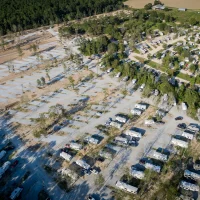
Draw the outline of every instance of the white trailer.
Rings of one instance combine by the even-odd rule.
[[[125,183],[121,181],[117,181],[116,184],[116,185],[118,188],[126,191],[134,194],[137,194],[138,190],[138,188]]]
[[[152,150],[148,153],[148,157],[156,159],[162,161],[167,161],[168,159],[167,155],[161,153],[154,150]]]
[[[6,152],[7,151],[2,150],[0,153],[0,159],[1,159],[5,156]]]
[[[0,179],[2,176],[7,170],[10,166],[11,164],[11,162],[7,161],[6,161],[0,169]]]
[[[60,158],[61,157],[70,162],[72,160],[72,156],[65,152],[61,152],[60,154]]]
[[[181,133],[181,137],[182,136],[190,140],[193,140],[194,136],[194,135],[185,131]]]
[[[78,160],[77,159],[76,164],[83,168],[87,170],[91,168],[92,167],[83,160]]]
[[[115,137],[114,141],[117,142],[123,143],[124,144],[128,144],[128,139],[127,138],[123,138],[123,137],[118,136],[116,137]]]
[[[200,180],[200,174],[195,173],[190,171],[191,170],[186,170],[184,171],[184,175],[186,178],[190,178],[196,180]]]
[[[199,128],[195,125],[191,124],[186,128],[188,129],[195,132],[199,132]]]
[[[139,179],[143,179],[145,175],[144,172],[134,169],[131,170],[131,175],[136,178]]]
[[[139,104],[135,104],[135,108],[142,110],[146,110],[147,109],[147,105],[145,104],[137,103]]]
[[[87,142],[93,144],[98,144],[99,142],[99,140],[89,136],[90,137],[86,137],[85,140]]]
[[[132,137],[141,138],[142,138],[142,134],[141,133],[130,129],[131,130],[127,130],[123,133],[130,136]]]
[[[78,179],[78,175],[71,170],[66,168],[63,168],[57,172],[61,172],[62,175],[66,175],[70,177],[74,180],[77,180]]]
[[[199,192],[197,191],[199,191],[199,186],[195,184],[190,183],[185,181],[181,181],[180,186],[182,188],[186,190],[195,191]]]
[[[179,146],[183,148],[188,148],[188,142],[174,138],[172,138],[171,143],[175,145],[175,146]]]
[[[17,199],[15,198],[19,197],[20,193],[22,192],[23,188],[18,187],[11,193],[10,198],[12,200]]]
[[[116,116],[116,120],[122,123],[126,123],[127,122],[127,118],[125,117],[120,116]]]
[[[144,124],[148,126],[149,126],[155,123],[154,120],[150,119],[149,120],[145,120]]]
[[[71,142],[70,144],[70,148],[75,150],[78,151],[82,149],[82,145],[74,142]]]
[[[146,169],[149,169],[154,171],[158,173],[160,173],[161,169],[161,167],[153,164],[151,163],[145,163],[145,165],[144,165]]]
[[[140,116],[142,114],[142,110],[137,108],[135,108],[131,110],[131,114]]]
[[[110,125],[115,127],[119,129],[122,127],[122,124],[118,122],[114,121],[113,120],[110,124]]]

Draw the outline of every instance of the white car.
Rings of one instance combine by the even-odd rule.
[[[114,68],[109,68],[107,71],[107,73],[110,73],[113,69]]]
[[[121,72],[117,73],[115,77],[118,78],[121,76]]]
[[[133,79],[132,82],[133,86],[137,81],[137,79]]]

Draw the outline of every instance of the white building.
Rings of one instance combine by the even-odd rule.
[[[131,170],[131,175],[136,178],[139,179],[143,179],[145,175],[144,172],[134,169]]]
[[[82,149],[82,145],[74,142],[71,142],[70,144],[70,148],[75,150],[78,151]]]
[[[154,150],[151,150],[148,155],[148,157],[149,157],[162,161],[167,161],[168,159],[167,155],[161,153]]]
[[[147,105],[145,104],[137,103],[139,104],[135,104],[135,108],[142,110],[146,110],[147,109]]]
[[[6,152],[7,151],[2,150],[0,153],[0,159],[1,159],[5,156]]]
[[[142,110],[138,109],[139,108],[135,108],[131,110],[131,114],[140,116],[142,114]]]
[[[11,193],[10,198],[12,200],[16,199],[20,194],[22,192],[23,188],[18,187]]]
[[[175,145],[175,146],[179,146],[183,148],[188,148],[188,142],[174,138],[172,138],[171,143]]]
[[[195,191],[199,192],[197,191],[199,191],[199,186],[195,184],[190,183],[185,181],[181,181],[180,186],[182,188],[186,190]]]
[[[141,133],[134,130],[129,129],[131,130],[127,130],[123,133],[130,136],[132,137],[141,138],[142,138],[142,134]]]
[[[83,168],[87,170],[91,168],[92,167],[83,160],[78,160],[77,159],[76,164]]]
[[[190,178],[196,180],[200,180],[200,174],[195,173],[188,170],[186,170],[184,171],[184,175],[186,178]]]
[[[78,175],[71,170],[66,168],[62,168],[61,171],[57,171],[60,172],[61,172],[62,175],[66,175],[70,177],[74,180],[77,180],[78,179]]]
[[[126,191],[134,194],[137,194],[138,190],[138,188],[125,183],[121,181],[117,181],[116,184],[116,185],[118,188]]]
[[[70,162],[72,158],[72,156],[65,152],[61,152],[60,154],[60,158],[61,157]]]

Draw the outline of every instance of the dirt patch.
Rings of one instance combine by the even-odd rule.
[[[166,6],[178,8],[196,9],[200,9],[200,1],[194,0],[175,0],[177,1],[173,0],[162,0],[162,1]],[[153,0],[127,0],[129,1],[125,2],[126,5],[136,8],[144,8],[145,5],[149,3],[153,3],[155,1]]]

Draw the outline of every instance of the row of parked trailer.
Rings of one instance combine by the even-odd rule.
[[[189,144],[189,141],[193,140],[195,136],[196,133],[199,132],[199,127],[197,125],[191,124],[187,127],[187,129],[180,133],[179,136],[183,136],[182,137],[186,139],[184,140],[183,140],[179,138],[172,138],[171,143],[176,146],[179,146],[183,148],[188,148]]]
[[[128,119],[128,117],[124,115],[119,114],[117,115],[116,116],[115,120],[110,122],[110,126],[112,126],[119,129],[126,123],[127,123]]]

